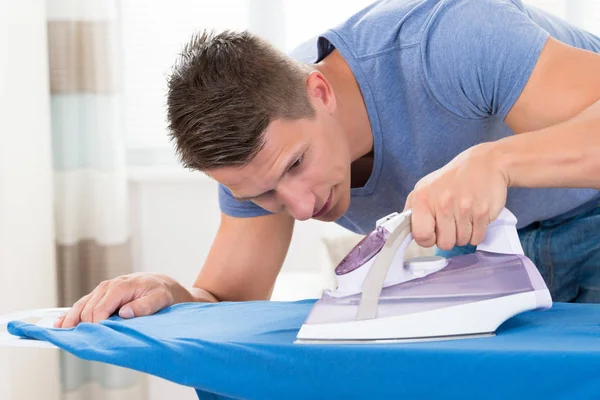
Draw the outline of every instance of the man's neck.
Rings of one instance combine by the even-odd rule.
[[[354,76],[351,70],[346,62],[338,51],[336,49],[315,66],[325,76],[332,86],[336,97],[337,107],[334,116],[342,127],[347,136],[351,152],[352,162],[370,153],[373,148],[373,135],[365,104],[361,92]]]

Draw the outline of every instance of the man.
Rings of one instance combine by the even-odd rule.
[[[411,207],[414,239],[422,246],[437,245],[443,255],[469,251],[482,240],[487,224],[496,218],[505,204],[519,219],[520,236],[526,253],[538,265],[556,301],[600,302],[600,57],[600,39],[516,0],[434,0],[419,2],[393,0],[376,2],[309,45],[319,53],[307,64],[289,58],[249,33],[202,34],[194,37],[185,49],[169,80],[168,111],[171,132],[184,165],[205,172],[218,182],[222,221],[209,255],[191,292],[166,276],[134,274],[102,283],[57,321],[56,326],[71,327],[82,321],[101,321],[116,311],[124,318],[150,314],[172,304],[187,301],[239,301],[269,298],[289,245],[295,220],[334,221],[356,232],[367,233],[379,217]]]

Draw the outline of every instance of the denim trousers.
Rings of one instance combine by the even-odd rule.
[[[558,302],[600,303],[600,202],[589,209],[575,216],[563,217],[558,217],[534,223],[517,231],[525,254],[538,268],[550,291],[553,301]],[[458,246],[451,250],[446,251],[437,249],[436,254],[446,257],[473,253],[477,247],[470,245],[465,246]]]

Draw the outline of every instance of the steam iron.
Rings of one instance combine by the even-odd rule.
[[[517,218],[505,208],[496,220],[489,225],[483,242],[478,246],[475,253],[447,258],[432,256],[405,260],[404,254],[413,237],[411,231],[411,211],[391,214],[377,221],[375,230],[360,241],[335,269],[338,285],[337,289],[324,291],[321,299],[316,302],[297,335],[296,344],[329,344],[426,341],[454,339],[494,335],[496,330],[504,321],[524,311],[548,309],[552,306],[551,296],[542,277],[531,260],[524,255],[516,228]]]

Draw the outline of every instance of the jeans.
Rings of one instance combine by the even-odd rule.
[[[590,209],[577,215],[568,217],[558,217],[534,223],[517,231],[525,254],[537,267],[546,283],[554,302],[600,303],[600,202]],[[437,250],[436,254],[446,257],[472,253],[476,250],[475,246],[458,246],[449,251]]]

